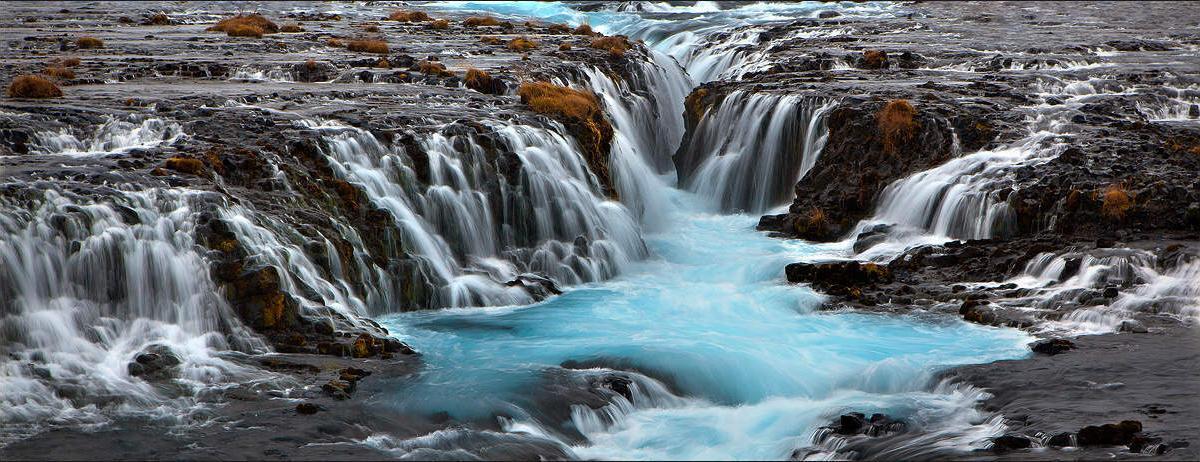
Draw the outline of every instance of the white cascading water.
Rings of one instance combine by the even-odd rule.
[[[81,134],[69,129],[52,132],[37,133],[31,149],[32,154],[83,156],[125,152],[137,148],[149,148],[162,144],[171,144],[184,135],[180,124],[171,121],[140,115],[133,115],[127,121],[110,116],[91,133]]]
[[[303,124],[324,132],[329,157],[337,175],[362,188],[375,205],[391,213],[401,231],[404,249],[421,263],[421,272],[436,290],[432,306],[481,306],[531,303],[531,296],[518,287],[506,284],[525,272],[544,275],[563,285],[609,279],[631,260],[645,255],[639,228],[623,205],[604,200],[575,143],[557,131],[499,121],[487,121],[495,133],[520,160],[519,178],[512,179],[517,185],[501,184],[498,196],[489,194],[484,181],[488,164],[484,151],[470,136],[433,134],[422,143],[429,162],[429,187],[422,187],[404,150],[384,145],[368,132],[334,124]],[[398,300],[379,300],[393,307]]]
[[[828,133],[825,123],[825,114],[837,103],[822,98],[802,96],[734,91],[703,115],[695,130],[689,146],[685,146],[679,161],[681,182],[680,186],[706,199],[721,211],[759,213],[790,200],[795,183],[811,169],[824,146]]]
[[[90,203],[48,191],[44,198],[29,205],[6,201],[0,207],[0,331],[0,422],[27,430],[62,424],[104,422],[113,414],[127,412],[173,419],[195,405],[194,395],[207,387],[264,378],[221,356],[220,351],[264,352],[268,348],[239,323],[209,277],[209,265],[192,241],[197,212],[193,207],[204,193],[175,190],[149,190],[121,194],[115,203]],[[139,353],[151,347],[165,347],[179,359],[176,395],[132,375],[128,366]]]

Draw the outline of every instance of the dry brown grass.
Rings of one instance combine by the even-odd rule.
[[[569,43],[565,43],[565,42],[560,44],[558,48],[560,52],[561,51],[569,51],[572,49],[572,45]]]
[[[417,63],[417,70],[424,74],[445,77],[454,76],[453,72],[447,70],[444,64],[434,61],[421,61]]]
[[[698,120],[706,109],[703,105],[704,100],[708,95],[708,90],[704,88],[698,88],[687,96],[685,99],[685,108],[690,115]]]
[[[437,30],[447,30],[450,26],[450,22],[445,19],[440,19],[433,21],[429,24],[429,28]]]
[[[157,13],[150,16],[146,22],[146,24],[151,25],[171,25],[174,23],[169,16],[164,13]]]
[[[95,49],[104,48],[104,42],[98,38],[87,36],[76,38],[76,46],[81,49]]]
[[[523,37],[519,37],[513,39],[508,42],[507,47],[509,50],[523,52],[535,49],[540,45],[538,43]]]
[[[1133,197],[1122,184],[1114,184],[1109,186],[1103,191],[1102,196],[1101,214],[1108,218],[1116,220],[1122,220],[1133,206]]]
[[[317,62],[313,59],[312,60],[311,58],[306,60],[304,64],[305,64],[306,69],[311,72],[316,70],[318,66]]]
[[[490,26],[498,26],[502,24],[502,22],[495,18],[490,16],[485,16],[483,17],[469,17],[462,22],[462,25],[469,27]]]
[[[198,175],[204,172],[205,166],[201,160],[195,158],[175,156],[167,159],[164,164],[164,168],[179,172],[194,175]]]
[[[280,27],[280,31],[284,33],[297,33],[306,31],[301,25],[297,23],[290,23]]]
[[[60,88],[51,81],[43,77],[35,75],[21,75],[14,78],[7,88],[7,96],[15,98],[51,98],[62,97],[63,93]]]
[[[595,35],[595,33],[589,24],[584,23],[574,29],[573,33],[577,35],[585,35],[590,36]]]
[[[480,38],[480,42],[485,44],[492,45],[499,45],[504,43],[504,40],[498,37],[492,36],[484,36]]]
[[[618,57],[623,56],[625,52],[633,47],[626,36],[610,36],[608,37],[602,37],[593,39],[589,45],[591,48],[609,51],[610,55]]]
[[[469,68],[465,75],[464,82],[466,87],[487,94],[501,94],[505,92],[506,87],[503,83],[492,77],[487,72],[473,68]]]
[[[342,41],[336,38],[330,38],[326,41],[326,45],[330,46],[331,47],[339,48],[344,47],[344,45]]]
[[[914,119],[917,113],[916,109],[906,99],[889,100],[885,105],[876,115],[877,123],[881,138],[884,153],[893,154],[898,146],[910,140],[919,124]]]
[[[387,43],[380,40],[353,40],[347,45],[347,49],[350,51],[381,54],[387,54],[389,50]]]
[[[214,31],[225,32],[231,36],[247,36],[260,37],[265,34],[279,33],[280,29],[276,24],[259,14],[255,13],[249,14],[241,14],[231,17],[223,19],[207,29],[209,31]]]
[[[886,52],[878,50],[865,50],[863,53],[863,67],[870,69],[880,69],[886,66],[886,63],[888,58]]]
[[[363,30],[370,33],[377,33],[381,30],[377,24],[367,24],[363,26]]]
[[[65,80],[70,79],[74,79],[75,75],[74,71],[68,68],[59,66],[49,66],[43,70],[42,74],[55,79]]]
[[[571,28],[565,24],[553,24],[547,27],[548,32],[554,34],[567,34],[571,32]]]
[[[398,10],[393,12],[389,16],[390,20],[402,22],[426,22],[432,19],[427,13],[419,11],[410,11]]]
[[[806,218],[807,225],[811,228],[816,228],[825,226],[828,222],[828,218],[826,213],[822,209],[814,207],[809,212]]]
[[[522,102],[538,113],[563,117],[580,120],[586,120],[598,115],[602,114],[597,99],[594,94],[556,85],[546,82],[528,82],[521,85],[518,92]]]
[[[376,64],[376,68],[388,69],[392,68],[391,67],[390,62],[385,58],[381,58]]]
[[[69,57],[71,58],[53,59],[49,62],[49,66],[68,67],[68,68],[77,66],[81,64],[81,60],[76,57]]]
[[[224,29],[228,36],[235,37],[250,37],[261,38],[265,33],[263,29],[252,25],[244,24],[236,24],[228,26]]]

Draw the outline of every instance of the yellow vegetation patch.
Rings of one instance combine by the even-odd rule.
[[[625,52],[633,47],[626,36],[610,36],[608,37],[602,37],[593,39],[590,44],[590,48],[605,50],[609,52],[612,56],[623,56]]]
[[[538,43],[523,37],[517,37],[508,42],[507,47],[509,50],[521,52],[532,50],[538,47]]]
[[[448,71],[444,64],[434,61],[420,61],[417,65],[418,70],[423,73],[429,75],[433,75],[441,77],[445,77],[454,76],[453,72]]]
[[[61,89],[51,81],[43,77],[35,75],[20,75],[13,79],[7,88],[7,96],[17,98],[54,98],[63,96]]]
[[[432,29],[439,30],[444,30],[449,28],[450,24],[449,20],[443,19],[439,19],[431,22],[428,26]]]
[[[419,11],[410,11],[399,10],[392,12],[389,16],[390,20],[402,22],[426,22],[431,20],[431,18],[427,13]]]
[[[1133,197],[1122,184],[1114,184],[1107,187],[1102,194],[1102,199],[1101,214],[1108,218],[1116,220],[1122,220],[1133,206]]]
[[[497,26],[503,23],[496,18],[488,16],[483,17],[469,17],[462,22],[463,25],[468,27],[489,26]]]
[[[382,54],[387,54],[389,50],[387,43],[380,40],[353,40],[347,45],[347,49],[351,51],[360,52]]]
[[[76,44],[78,48],[83,49],[98,49],[104,47],[103,41],[97,38],[88,36],[76,38]]]
[[[42,74],[57,79],[75,79],[75,73],[70,68],[55,66],[50,66],[43,70]]]
[[[270,34],[279,32],[279,28],[276,24],[259,14],[255,13],[249,14],[241,14],[221,20],[213,26],[210,27],[206,30],[224,32],[231,36],[243,36],[260,37],[265,34]]]
[[[876,115],[877,123],[884,152],[890,154],[894,153],[897,146],[910,140],[919,124],[914,119],[917,110],[906,100],[901,99],[888,101],[885,105]]]

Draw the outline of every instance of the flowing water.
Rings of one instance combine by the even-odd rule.
[[[371,315],[423,354],[423,370],[374,404],[473,424],[405,441],[382,434],[364,442],[406,456],[471,457],[490,441],[538,442],[579,458],[673,459],[847,457],[833,446],[793,453],[812,444],[821,426],[842,412],[886,412],[937,438],[909,444],[913,451],[963,450],[983,445],[1005,427],[974,410],[980,391],[933,383],[935,372],[953,365],[1023,357],[1027,335],[945,319],[817,312],[822,298],[807,287],[783,283],[783,266],[793,261],[844,257],[842,248],[771,239],[753,230],[758,216],[731,212],[761,212],[786,202],[790,185],[810,168],[820,153],[827,99],[739,94],[705,119],[712,144],[697,150],[695,168],[678,186],[672,158],[682,136],[682,100],[693,85],[770,65],[743,45],[757,44],[756,24],[811,17],[830,7],[849,15],[887,14],[893,5],[805,2],[720,9],[712,1],[681,8],[652,2],[588,13],[550,2],[505,4],[465,2],[448,7],[581,24],[646,40],[655,50],[630,81],[618,82],[591,68],[562,83],[597,91],[616,132],[612,152],[613,177],[623,201],[607,200],[575,144],[558,124],[532,125],[510,120],[481,120],[521,162],[510,182],[489,183],[484,151],[476,140],[448,125],[418,141],[429,158],[422,173],[405,149],[380,142],[371,133],[333,122],[297,120],[296,127],[321,134],[321,149],[335,172],[396,221],[401,253],[417,262],[402,275],[372,266],[370,255],[355,254],[353,269],[316,257],[290,227],[240,205],[226,204],[215,211],[259,263],[281,269],[281,287],[309,312],[323,306],[344,314]],[[266,348],[237,323],[206,274],[209,263],[191,240],[198,218],[186,190],[128,193],[120,204],[77,203],[52,194],[36,204],[0,204],[19,213],[0,221],[0,315],[7,359],[0,370],[0,421],[97,422],[97,402],[116,398],[132,409],[186,410],[203,388],[263,378],[221,357],[230,351],[259,352]],[[62,132],[38,135],[37,154],[118,154],[173,141],[184,134],[171,122],[149,119],[106,123],[92,134]],[[131,376],[126,366],[141,350],[163,344],[181,358],[187,390],[167,393]],[[420,306],[446,309],[397,314],[399,277],[430,286]],[[536,274],[550,278],[566,292],[541,302],[509,282]],[[43,374],[95,388],[82,396],[41,388]],[[367,275],[368,293],[360,293],[344,280],[346,270]],[[351,230],[340,227],[345,241],[362,242]],[[715,31],[749,26],[727,37]],[[237,78],[274,79],[271,75],[244,74]]]

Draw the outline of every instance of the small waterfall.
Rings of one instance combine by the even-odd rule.
[[[828,135],[825,125],[825,114],[835,106],[832,101],[814,97],[734,91],[701,118],[688,146],[682,147],[677,161],[681,186],[698,194],[723,211],[761,212],[788,201],[795,184],[815,163]]]
[[[105,421],[108,412],[146,412],[168,416],[195,405],[194,395],[207,387],[247,380],[250,370],[222,358],[218,350],[267,351],[266,346],[241,325],[209,277],[209,266],[192,239],[200,208],[211,201],[210,193],[154,189],[117,194],[112,202],[92,202],[49,191],[29,203],[7,198],[0,206],[0,298],[0,422],[23,424],[92,423]],[[137,377],[130,364],[140,353],[148,350],[178,358],[175,392]]]
[[[106,115],[106,121],[81,140],[73,130],[65,128],[56,132],[46,132],[36,133],[31,154],[81,156],[124,152],[139,148],[148,148],[163,144],[171,144],[184,135],[181,126],[171,121],[139,115],[133,115],[127,121]]]
[[[1034,136],[1017,146],[990,151],[982,151],[951,160],[937,167],[906,177],[887,186],[882,193],[873,222],[895,223],[906,229],[957,239],[982,239],[1007,236],[1015,228],[1015,216],[1001,187],[1007,180],[1015,167],[1049,161],[1063,149],[1061,145],[1043,146],[1042,141],[1052,137],[1052,133],[1044,132]]]
[[[370,312],[385,312],[400,306],[469,306],[526,304],[535,300],[521,287],[523,279],[547,277],[559,284],[575,284],[612,278],[627,263],[646,254],[639,227],[624,206],[602,199],[597,182],[574,144],[559,126],[554,130],[500,121],[485,121],[503,148],[503,153],[488,152],[474,135],[461,133],[453,124],[421,141],[421,168],[404,148],[386,146],[369,132],[336,124],[304,122],[303,126],[322,131],[330,162],[338,176],[362,189],[375,206],[388,212],[398,225],[404,251],[418,263],[411,280],[433,286],[432,300],[398,300],[388,296],[371,302]],[[517,165],[508,171],[504,165]]]
[[[610,154],[610,167],[615,185],[624,204],[631,209],[642,222],[652,229],[659,227],[669,209],[666,198],[666,181],[659,176],[669,174],[672,169],[671,159],[683,135],[683,100],[693,84],[677,63],[657,52],[650,52],[651,61],[639,61],[632,82],[617,82],[596,68],[584,68],[583,72],[586,79],[584,86],[601,97],[608,117],[615,131]]]

